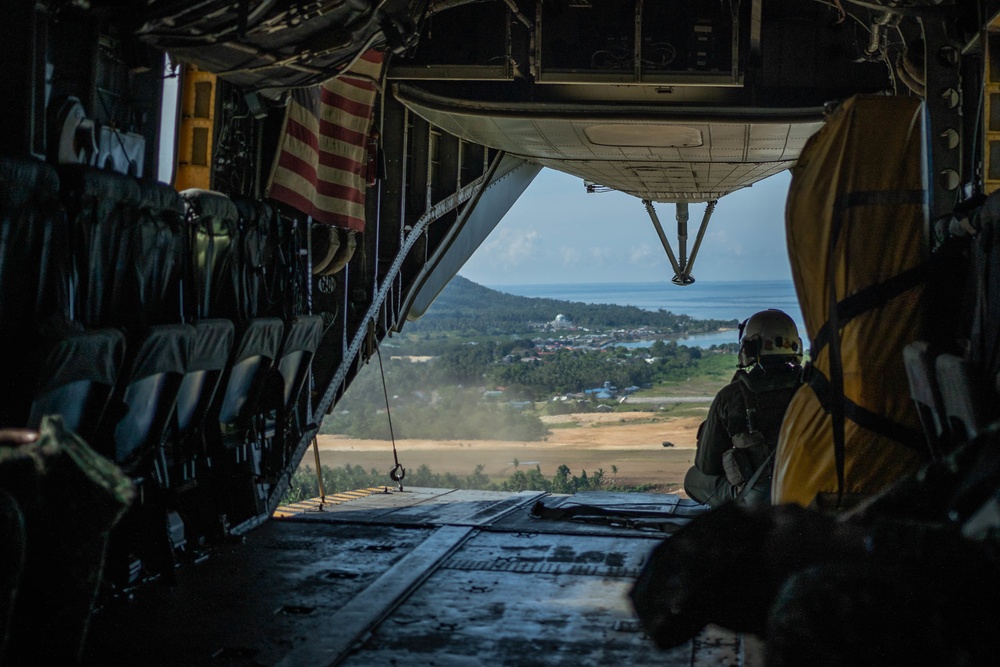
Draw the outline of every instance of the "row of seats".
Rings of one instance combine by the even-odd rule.
[[[209,319],[190,324],[156,325],[133,345],[127,345],[123,332],[113,329],[93,330],[68,335],[53,346],[42,364],[38,389],[32,398],[27,426],[37,427],[45,414],[60,414],[68,426],[131,474],[142,474],[151,456],[161,445],[170,470],[182,481],[196,476],[195,461],[223,449],[235,449],[245,444],[254,417],[265,412],[292,414],[304,388],[312,359],[325,329],[321,316],[302,316],[286,322],[276,318],[257,318],[237,327],[229,320]]]
[[[0,335],[6,347],[18,351],[7,375],[7,386],[17,388],[2,409],[1,423],[37,425],[44,414],[59,413],[74,430],[127,470],[138,473],[154,451],[184,478],[195,476],[194,462],[211,450],[239,449],[253,428],[252,417],[267,413],[292,414],[323,331],[322,318],[295,314],[300,240],[269,205],[251,200],[232,200],[216,192],[195,190],[178,193],[165,184],[140,182],[128,176],[79,165],[53,167],[32,158],[0,157]]]

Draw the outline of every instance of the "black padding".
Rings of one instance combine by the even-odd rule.
[[[239,339],[232,358],[233,365],[253,356],[262,356],[272,360],[276,358],[280,350],[284,328],[284,324],[279,318],[258,318],[247,323],[241,330]]]
[[[26,425],[36,429],[45,415],[60,414],[67,427],[90,442],[95,436],[123,362],[125,343],[124,336],[118,330],[94,330],[70,335],[53,343],[38,372],[39,383],[33,396]]]
[[[172,187],[164,183],[151,181],[139,181],[140,199],[139,205],[141,209],[158,214],[171,214],[180,218],[185,214],[185,203],[180,193]]]
[[[88,331],[70,335],[56,342],[52,347],[44,362],[39,378],[38,393],[44,393],[78,380],[84,380],[110,386],[114,385],[120,371],[124,353],[125,342],[123,334],[119,331],[109,329]]]
[[[223,318],[238,320],[243,319],[236,297],[239,292],[238,261],[233,243],[236,237],[239,217],[237,208],[230,199],[219,193],[205,190],[189,189],[180,193],[186,203],[187,216],[194,226],[192,265],[195,272],[193,290],[196,302],[194,319]]]
[[[277,366],[283,380],[283,399],[285,407],[289,408],[298,399],[314,354],[320,343],[324,332],[324,324],[321,316],[314,315],[298,317],[287,325],[285,340]]]
[[[129,242],[129,260],[130,274],[126,293],[120,301],[122,311],[130,313],[129,320],[121,325],[140,329],[157,324],[164,324],[181,320],[185,310],[181,303],[182,293],[181,282],[186,261],[183,255],[185,246],[182,225],[185,204],[177,191],[164,183],[142,182],[138,215],[130,231]]]
[[[284,328],[283,322],[276,318],[258,318],[247,323],[242,327],[220,391],[215,404],[214,412],[222,427],[224,436],[230,435],[242,442],[242,431],[249,426],[248,420],[257,409],[267,375],[279,352]]]
[[[178,437],[182,439],[203,420],[216,393],[222,372],[226,367],[231,354],[234,336],[234,325],[229,320],[201,320],[194,324],[195,335],[191,347],[187,370],[179,388],[176,405],[176,426],[178,430]]]
[[[88,328],[97,328],[122,325],[124,307],[121,301],[125,293],[130,271],[127,262],[129,255],[129,227],[136,221],[140,195],[138,181],[129,176],[82,165],[61,165],[59,169],[62,200],[65,205],[71,229],[75,268],[80,283],[75,295],[75,308],[74,319]]]
[[[305,351],[311,353],[315,352],[318,347],[324,332],[323,318],[318,315],[299,316],[288,324],[285,339],[282,349],[282,355],[295,351]]]
[[[232,321],[219,319],[199,320],[193,324],[196,334],[192,347],[188,366],[188,370],[220,370],[224,369],[232,351],[235,329]]]
[[[123,408],[120,415],[113,415],[107,431],[113,434],[113,459],[120,464],[134,464],[147,451],[158,444],[174,404],[181,380],[187,368],[187,362],[195,332],[193,326],[180,324],[152,327],[146,335],[133,344],[134,352],[128,355],[127,366],[120,375],[117,396]]]
[[[59,190],[59,179],[54,169],[46,163],[30,157],[0,156],[0,210],[9,211],[29,204],[54,198]]]
[[[220,193],[214,191],[199,189],[188,189],[181,192],[181,196],[196,216],[203,220],[211,220],[215,230],[220,233],[227,233],[231,225],[239,220],[239,212],[232,200]]]
[[[128,355],[128,364],[122,379],[127,383],[155,374],[170,373],[181,375],[186,371],[191,348],[195,335],[194,329],[191,325],[181,324],[153,326],[147,335],[136,344],[132,346],[134,351]]]

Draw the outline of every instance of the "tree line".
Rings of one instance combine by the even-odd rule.
[[[682,334],[715,331],[723,327],[736,327],[736,320],[701,320],[661,309],[654,311],[636,307],[607,304],[590,304],[553,299],[524,297],[503,293],[472,282],[460,276],[455,276],[443,290],[427,313],[419,320],[406,326],[409,331],[417,333],[440,332],[455,332],[463,334],[518,334],[529,330],[533,324],[549,322],[558,314],[562,314],[579,327],[607,329],[650,326],[664,333]]]

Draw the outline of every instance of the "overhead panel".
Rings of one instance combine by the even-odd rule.
[[[759,40],[759,24],[750,20],[756,8],[759,12],[760,1],[731,3],[714,0],[688,0],[683,2],[600,0],[539,0],[536,4],[536,30],[535,55],[537,63],[536,82],[553,84],[580,83],[743,86],[744,67],[751,44]]]
[[[653,201],[706,201],[715,199],[786,169],[793,165],[808,138],[822,126],[822,109],[732,110],[725,115],[706,109],[672,109],[659,106],[628,106],[594,104],[563,109],[553,104],[516,103],[482,110],[473,104],[434,95],[413,86],[398,85],[396,97],[412,111],[434,125],[465,140],[495,148],[600,185]]]

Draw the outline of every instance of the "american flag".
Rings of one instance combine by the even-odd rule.
[[[365,227],[365,211],[367,145],[373,108],[384,59],[383,51],[368,50],[343,74],[318,86],[294,91],[287,107],[280,147],[272,171],[267,196],[310,215],[315,221],[361,232]]]

